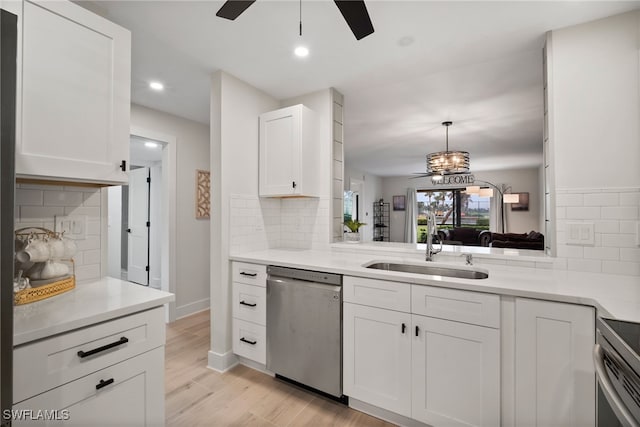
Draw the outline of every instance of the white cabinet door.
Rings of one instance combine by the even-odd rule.
[[[22,47],[19,52],[16,169],[17,177],[56,180],[107,183],[125,183],[128,177],[120,165],[129,158],[130,96],[130,32],[102,18],[71,2],[59,1],[36,1],[24,0],[20,20]]]
[[[14,406],[14,411],[33,411],[34,416],[41,410],[59,410],[55,415],[59,420],[39,421],[37,425],[106,426],[126,425],[131,426],[155,426],[164,425],[164,346],[96,372],[24,401]],[[32,425],[29,419],[13,422],[13,426]]]
[[[416,315],[412,315],[412,329],[411,334],[413,338],[412,352],[412,418],[434,426],[484,426],[491,427],[500,425],[500,334],[498,329],[484,327]]]
[[[314,197],[319,196],[319,164],[320,144],[318,140],[313,113],[310,109],[300,104],[265,113],[260,116],[259,141],[259,194],[263,197],[305,196]]]
[[[402,415],[411,416],[411,355],[410,314],[347,303],[343,304],[343,340],[344,344],[343,381],[345,395]]]
[[[149,205],[150,185],[147,179],[150,179],[149,168],[144,167],[132,170],[128,173],[130,178],[128,196],[128,233],[127,238],[128,249],[127,280],[136,283],[143,285],[148,285],[149,251]]]
[[[586,427],[595,425],[595,383],[594,368],[591,355],[595,340],[594,309],[590,307],[520,298],[516,300],[515,351],[515,417],[517,426],[541,426]]]

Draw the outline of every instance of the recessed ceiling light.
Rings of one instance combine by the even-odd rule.
[[[153,81],[149,83],[149,87],[154,90],[158,91],[162,91],[164,89],[164,85],[162,83],[155,81]]]
[[[299,46],[295,48],[294,52],[296,56],[301,57],[305,57],[309,55],[309,49],[303,46]]]
[[[144,143],[145,147],[151,148],[155,148],[159,147],[159,144],[154,142],[148,141]]]

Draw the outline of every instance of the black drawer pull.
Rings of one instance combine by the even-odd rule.
[[[247,273],[243,271],[242,270],[239,274],[244,276],[255,277],[257,276],[257,273]]]
[[[244,301],[240,301],[240,304],[243,305],[251,307],[256,307],[257,305],[257,303],[248,303],[243,300]]]
[[[90,350],[86,352],[82,351],[78,351],[77,354],[80,358],[84,358],[109,349],[128,343],[129,340],[125,337],[121,337],[118,341]]]
[[[107,380],[100,380],[99,385],[98,383],[95,387],[97,391],[98,390],[111,384],[114,383],[114,379],[112,378],[111,378]]]
[[[416,326],[415,329],[415,336],[418,337],[419,335],[419,326]]]
[[[406,324],[404,323],[402,323],[402,329],[401,327],[402,333],[403,334],[404,334],[406,330]]]
[[[254,341],[248,340],[243,337],[242,338],[241,336],[240,341],[247,343],[251,345],[255,345],[257,342],[258,341]]]

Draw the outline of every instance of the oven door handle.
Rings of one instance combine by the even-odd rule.
[[[621,424],[626,427],[638,427],[639,425],[634,418],[616,391],[607,374],[604,363],[603,350],[599,344],[595,344],[593,351],[593,357],[597,379],[601,386],[601,390],[618,418]]]

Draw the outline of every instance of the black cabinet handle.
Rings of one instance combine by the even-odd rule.
[[[129,228],[126,229],[127,233],[131,233],[131,229]]]
[[[99,385],[98,383],[95,387],[97,391],[98,390],[104,387],[113,383],[114,383],[114,379],[112,378],[111,378],[107,380],[100,380]]]
[[[251,307],[256,307],[257,305],[257,303],[248,303],[243,300],[244,301],[240,301],[240,304],[243,305]]]
[[[419,335],[419,326],[416,325],[415,328],[415,336],[418,337]]]
[[[295,181],[293,181],[292,184],[292,188],[294,188],[295,189],[297,185]]]
[[[126,172],[126,160],[122,160],[120,167],[123,172]]]
[[[247,343],[251,345],[255,345],[257,342],[258,341],[254,341],[248,340],[243,337],[242,338],[241,336],[240,341]]]
[[[126,337],[121,337],[118,341],[90,350],[86,352],[82,351],[78,351],[77,354],[80,358],[84,358],[109,349],[125,344],[129,341]]]
[[[243,271],[242,270],[239,274],[244,276],[255,277],[257,276],[257,273],[247,273]]]
[[[406,330],[406,324],[404,323],[402,323],[402,329],[401,327],[402,333],[403,334],[404,334]]]

